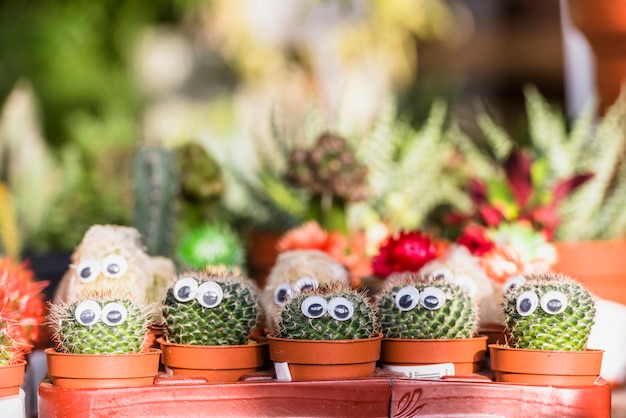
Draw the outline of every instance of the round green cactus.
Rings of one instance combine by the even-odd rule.
[[[524,280],[518,281],[514,287],[506,290],[504,304],[505,324],[511,336],[508,342],[512,347],[527,349],[570,351],[579,351],[584,350],[595,319],[595,304],[587,290],[579,283],[569,277],[557,274],[527,275]]]
[[[163,307],[163,315],[166,322],[168,340],[174,343],[192,345],[240,345],[246,343],[251,332],[259,320],[260,308],[257,287],[251,279],[223,269],[214,268],[203,271],[192,271],[183,273],[175,277],[168,291]]]
[[[364,292],[352,289],[346,285],[338,283],[327,283],[311,289],[300,292],[287,299],[286,303],[279,312],[275,335],[280,338],[310,340],[340,340],[369,338],[378,335],[380,331],[380,327],[376,309]]]
[[[79,354],[117,354],[142,352],[149,348],[153,339],[152,333],[149,329],[150,319],[154,312],[153,305],[139,304],[126,294],[116,294],[109,292],[90,291],[81,293],[73,303],[51,304],[48,320],[54,331],[53,339],[57,342],[57,350],[61,352]]]
[[[377,304],[380,314],[383,334],[385,338],[424,339],[457,339],[474,337],[479,323],[479,316],[477,304],[464,287],[455,283],[453,277],[441,275],[429,277],[414,273],[401,273],[390,279],[377,297]]]

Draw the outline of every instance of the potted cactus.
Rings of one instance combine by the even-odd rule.
[[[327,380],[368,376],[374,373],[380,354],[380,344],[381,338],[379,321],[375,307],[363,291],[353,289],[343,283],[333,282],[302,290],[288,298],[280,310],[273,335],[268,335],[270,354],[278,380]]]
[[[30,350],[30,346],[20,341],[19,336],[19,330],[14,320],[9,317],[8,313],[0,311],[0,398],[4,397],[18,395],[20,386],[24,380],[24,375],[26,363],[25,356]]]
[[[210,268],[203,271],[188,271],[174,277],[167,291],[167,295],[162,307],[163,315],[166,325],[166,336],[158,340],[163,352],[162,363],[176,375],[193,376],[202,377],[211,382],[226,382],[239,381],[244,374],[261,370],[267,362],[267,343],[256,330],[260,317],[260,310],[257,287],[250,278],[223,268]]]
[[[594,302],[589,292],[579,283],[568,276],[550,273],[527,276],[514,287],[506,291],[503,308],[505,317],[505,325],[510,336],[508,344],[495,344],[489,345],[492,366],[497,381],[549,385],[589,385],[594,383],[600,374],[603,351],[587,349],[586,344],[594,322],[596,310]]]
[[[159,364],[160,350],[152,347],[155,338],[149,328],[151,318],[155,309],[153,304],[140,304],[126,293],[110,291],[84,291],[78,294],[75,301],[68,303],[51,303],[48,321],[54,332],[53,337],[57,346],[45,350],[49,375],[54,386],[76,388],[123,387],[151,385],[158,372]]]
[[[448,375],[468,375],[479,371],[485,358],[487,343],[487,336],[476,336],[479,320],[477,303],[468,290],[461,283],[461,277],[457,278],[448,270],[434,271],[430,276],[414,273],[397,273],[389,278],[377,297],[377,305],[380,313],[383,338],[381,352],[381,360],[384,368],[402,373],[409,377],[421,379],[436,379]]]

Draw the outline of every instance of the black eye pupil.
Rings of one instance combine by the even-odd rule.
[[[121,321],[122,317],[122,315],[120,311],[119,311],[114,310],[107,313],[107,318],[110,323],[117,323]]]
[[[410,307],[413,301],[413,300],[412,296],[407,294],[400,297],[399,301],[399,305],[403,308],[405,308],[405,309]]]
[[[80,277],[84,278],[88,278],[91,275],[92,271],[90,267],[84,267],[80,272]]]
[[[212,291],[208,291],[204,293],[202,297],[204,302],[208,305],[213,305],[217,303],[218,297],[217,293]]]
[[[523,313],[529,312],[532,308],[532,303],[530,299],[528,298],[526,298],[522,300],[519,306],[520,311]]]
[[[182,299],[187,299],[189,296],[191,292],[191,287],[189,286],[182,286],[178,291],[178,296]]]
[[[288,291],[284,289],[281,289],[277,294],[277,299],[279,302],[283,302],[286,300]]]
[[[561,308],[562,307],[562,303],[560,300],[556,299],[552,299],[547,303],[547,307],[549,311],[554,312],[558,312]]]
[[[323,312],[323,307],[322,305],[318,303],[314,303],[308,307],[308,311],[310,315],[315,317],[320,316]]]
[[[301,289],[301,292],[309,291],[309,290],[313,289],[314,286],[310,284],[305,284],[307,285],[303,285]]]
[[[350,313],[349,309],[344,305],[339,305],[335,307],[334,312],[337,318],[343,319],[348,317]]]
[[[116,264],[111,264],[107,266],[107,271],[111,274],[116,274],[120,272],[120,266]]]
[[[424,299],[424,303],[426,307],[433,308],[437,306],[439,302],[439,299],[435,296],[431,296],[433,295],[429,296],[426,296]]]
[[[95,312],[90,309],[87,309],[80,313],[80,319],[82,323],[89,324],[93,322],[95,318]]]

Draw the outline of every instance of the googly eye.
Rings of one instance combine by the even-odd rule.
[[[335,319],[339,321],[346,321],[353,317],[354,312],[354,308],[352,303],[347,299],[343,297],[337,297],[329,300],[327,309],[330,316]]]
[[[102,310],[100,306],[96,301],[92,300],[84,300],[78,304],[75,310],[74,316],[78,323],[84,326],[90,326],[96,323],[99,319],[101,315]]]
[[[444,304],[446,300],[446,297],[444,293],[441,289],[434,287],[425,287],[420,294],[420,300],[419,298],[420,305],[427,309],[431,310],[435,310],[441,308]]]
[[[528,290],[530,291],[525,291],[518,296],[516,302],[516,308],[519,315],[524,316],[528,316],[532,314],[536,309],[539,304],[538,298],[535,292]]]
[[[419,302],[419,293],[418,289],[412,286],[405,286],[396,293],[395,299],[395,303],[396,307],[402,311],[408,311],[416,307]]]
[[[128,316],[128,312],[126,308],[120,303],[116,302],[112,302],[107,304],[102,308],[101,319],[104,324],[111,326],[116,326],[124,323]]]
[[[94,281],[100,273],[100,267],[98,263],[95,259],[87,259],[80,262],[76,268],[76,276],[79,281],[83,283],[88,283]]]
[[[196,296],[198,289],[198,283],[194,278],[190,277],[183,277],[176,282],[173,289],[173,294],[176,299],[181,302],[187,302],[193,300]]]
[[[306,298],[303,302],[301,306],[301,310],[303,314],[309,318],[314,319],[319,318],[324,315],[327,310],[328,303],[323,297],[319,296],[311,296]]]
[[[122,277],[127,272],[128,268],[128,264],[125,258],[117,254],[111,254],[103,259],[103,264],[102,271],[104,275],[110,278],[115,279]]]
[[[506,281],[503,286],[503,291],[505,295],[507,294],[526,282],[526,278],[523,276],[513,276]]]
[[[442,269],[437,269],[432,272],[428,277],[432,280],[437,280],[442,279],[447,281],[451,280],[454,276],[453,272],[449,269],[445,268],[440,268]]]
[[[566,295],[561,292],[552,290],[548,292],[542,296],[540,303],[543,311],[549,314],[558,314],[564,311],[568,304],[568,299]]]
[[[208,308],[213,308],[219,305],[223,298],[223,290],[217,283],[213,282],[205,282],[200,285],[197,292],[196,298],[201,305]]]
[[[311,290],[315,290],[319,287],[319,283],[317,279],[310,277],[303,277],[296,281],[292,288],[292,293],[298,293]]]
[[[275,304],[283,306],[286,300],[289,295],[289,292],[291,287],[288,283],[284,283],[280,285],[274,290],[274,300]]]

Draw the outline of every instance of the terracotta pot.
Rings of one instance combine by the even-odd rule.
[[[487,345],[492,344],[502,344],[506,343],[508,336],[505,326],[500,324],[494,323],[489,323],[481,326],[478,333],[479,335],[483,335],[487,337]]]
[[[0,367],[0,397],[14,396],[19,394],[20,385],[24,382],[24,378],[26,362],[25,360],[13,364]]]
[[[381,362],[390,370],[400,370],[406,367],[452,364],[454,369],[444,368],[443,370],[420,372],[419,369],[411,371],[408,376],[419,378],[434,378],[446,375],[466,375],[478,372],[482,367],[486,356],[487,340],[486,336],[464,339],[409,339],[387,338],[383,339],[381,350]]]
[[[282,233],[259,230],[256,229],[251,231],[248,237],[248,242],[247,263],[252,277],[256,280],[259,287],[263,289],[266,279],[275,263],[279,252],[276,248],[276,244],[282,236]]]
[[[626,264],[624,260],[626,256],[626,241],[593,241],[571,242],[555,242],[558,258],[557,263],[553,266],[552,271],[569,275],[576,279],[586,286],[591,292],[604,299],[611,300],[626,305]]]
[[[159,349],[151,349],[144,353],[122,354],[74,354],[57,352],[53,347],[45,350],[47,360],[48,374],[51,378],[53,385],[61,387],[74,388],[95,388],[128,387],[152,385],[159,368],[159,360],[161,352]]]
[[[371,338],[348,340],[298,340],[286,339],[268,336],[270,357],[274,364],[278,380],[292,380],[299,381],[343,379],[370,376],[375,372],[377,361],[380,357],[382,335]]]
[[[580,0],[569,0],[569,7],[572,20],[587,39],[595,55],[596,82],[599,95],[602,113],[614,102],[620,91],[622,83],[626,80],[626,0],[602,0],[598,1]]]
[[[162,363],[172,371],[174,375],[202,377],[210,382],[232,382],[239,381],[243,375],[260,370],[268,364],[268,342],[243,345],[219,346],[204,346],[176,344],[158,339],[162,352]]]
[[[603,350],[567,351],[537,350],[511,348],[500,345],[490,345],[491,367],[495,374],[496,382],[521,383],[532,385],[575,386],[593,385],[599,377],[601,369]]]

